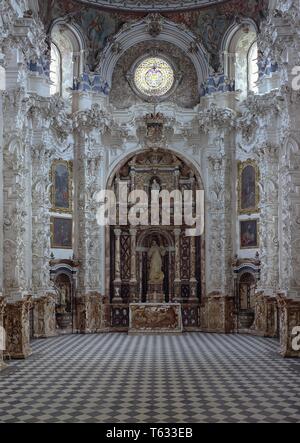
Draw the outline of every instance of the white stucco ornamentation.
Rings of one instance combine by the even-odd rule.
[[[195,107],[181,107],[175,102],[168,101],[158,104],[130,101],[127,108],[117,108],[99,91],[71,91],[72,107],[57,95],[50,97],[46,68],[42,74],[33,73],[29,63],[45,61],[45,67],[49,56],[43,26],[39,20],[35,2],[0,0],[1,15],[0,30],[0,64],[5,67],[7,87],[0,96],[3,125],[0,129],[0,185],[4,230],[0,242],[4,270],[0,274],[0,286],[5,296],[16,297],[29,293],[40,296],[52,289],[49,272],[50,244],[50,206],[49,196],[51,163],[54,159],[74,160],[74,213],[74,244],[71,252],[79,262],[77,294],[100,293],[107,296],[107,241],[104,230],[96,222],[97,203],[95,197],[98,191],[106,187],[114,171],[135,154],[148,150],[162,149],[182,156],[188,166],[193,165],[203,183],[206,201],[205,256],[205,285],[207,294],[217,292],[224,296],[233,294],[232,259],[237,254],[245,254],[241,257],[253,261],[259,251],[261,262],[260,289],[270,295],[279,290],[300,296],[300,221],[299,191],[300,93],[292,88],[292,69],[299,61],[300,36],[299,31],[299,9],[296,2],[275,1],[258,40],[260,51],[278,62],[280,87],[270,91],[268,79],[260,79],[262,90],[270,92],[258,94],[249,93],[247,99],[241,102],[237,91],[229,91],[202,98]],[[198,87],[208,78],[210,69],[208,53],[191,30],[157,14],[151,14],[141,19],[129,21],[110,39],[100,55],[99,76],[110,85],[116,64],[127,52],[144,41],[175,45],[186,54],[197,71]],[[241,251],[239,243],[239,224],[241,217],[237,212],[237,161],[256,160],[260,170],[260,212],[256,215],[260,222],[260,247]],[[113,97],[123,103],[122,87]]]

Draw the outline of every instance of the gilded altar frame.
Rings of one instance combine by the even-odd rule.
[[[260,190],[259,186],[260,178],[260,171],[256,161],[252,159],[249,159],[245,161],[239,161],[238,164],[238,210],[239,214],[243,215],[248,214],[248,215],[252,214],[256,214],[260,212],[259,203],[260,205]],[[242,187],[243,171],[249,166],[253,166],[255,173],[255,206],[250,208],[242,208]]]
[[[73,208],[73,176],[72,178],[73,172],[73,162],[60,159],[52,162],[50,174],[51,184],[51,212],[54,212],[64,214],[72,214]],[[55,179],[56,169],[58,165],[66,166],[68,173],[68,208],[61,208],[56,206],[55,195],[56,197],[56,192]]]

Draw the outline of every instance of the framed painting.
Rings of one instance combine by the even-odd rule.
[[[259,248],[259,235],[258,231],[259,225],[259,220],[257,219],[250,219],[248,220],[244,220],[240,221],[240,245],[241,249],[255,249]]]
[[[51,172],[52,190],[51,194],[52,212],[71,213],[72,211],[72,161],[55,160],[52,165]]]
[[[239,214],[251,214],[260,212],[259,205],[260,199],[259,182],[260,178],[259,169],[255,160],[248,160],[244,162],[239,162],[238,167],[238,196]]]
[[[72,241],[73,233],[73,220],[70,218],[65,218],[51,217],[51,247],[54,249],[72,249],[73,245],[73,239]]]

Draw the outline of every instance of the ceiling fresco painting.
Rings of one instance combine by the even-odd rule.
[[[87,65],[92,72],[98,64],[101,52],[107,43],[120,29],[125,23],[135,20],[145,16],[146,12],[139,9],[134,12],[130,7],[128,12],[123,10],[118,11],[114,10],[110,11],[88,5],[81,1],[69,0],[40,0],[40,7],[44,17],[44,21],[49,27],[53,20],[59,17],[63,17],[75,22],[82,30],[87,42],[89,49],[89,53],[87,56]],[[259,27],[260,22],[265,16],[268,5],[268,0],[231,0],[217,5],[189,11],[164,12],[162,15],[175,22],[184,24],[195,33],[210,55],[210,64],[216,72],[219,68],[220,63],[219,56],[219,49],[224,34],[226,30],[234,20],[240,17],[251,17]]]
[[[225,0],[184,0],[186,1],[178,0],[142,0],[129,0],[125,1],[119,0],[79,0],[83,3],[91,5],[114,10],[118,10],[150,12],[157,12],[175,10],[183,10],[194,9],[221,3]]]

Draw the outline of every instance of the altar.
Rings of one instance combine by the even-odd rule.
[[[129,320],[130,324],[129,329],[129,334],[181,334],[183,331],[183,327],[181,311],[181,305],[174,303],[133,303],[129,305]]]

